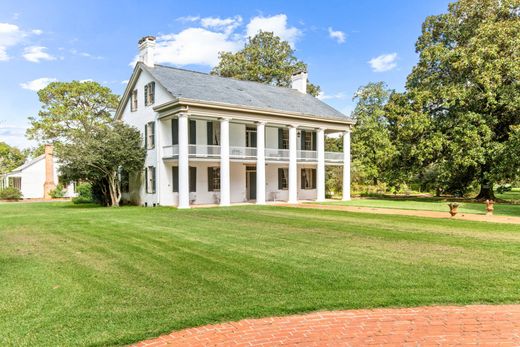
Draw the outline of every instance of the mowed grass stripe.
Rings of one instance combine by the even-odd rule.
[[[151,208],[129,207],[117,209],[81,207],[61,203],[57,204],[0,204],[0,296],[5,299],[0,302],[0,344],[5,345],[121,345],[177,329],[216,322],[325,309],[438,304],[501,303],[520,301],[520,234],[518,226],[422,218],[274,207],[243,206],[220,209],[177,210],[169,208]]]

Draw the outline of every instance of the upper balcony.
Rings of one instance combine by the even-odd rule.
[[[198,159],[209,159],[220,160],[221,148],[219,145],[188,145],[188,152],[189,158]],[[230,159],[247,161],[256,160],[257,156],[257,147],[246,147],[230,146]],[[289,162],[289,150],[285,149],[265,148],[265,159],[269,161],[274,161]],[[300,162],[317,162],[317,151],[301,150],[297,150],[297,160]],[[163,146],[163,159],[177,159],[179,154],[179,146],[177,145]],[[344,156],[342,152],[325,152],[325,162],[332,163],[343,163]]]

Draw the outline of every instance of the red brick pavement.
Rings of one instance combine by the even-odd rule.
[[[380,309],[319,312],[293,316],[258,319],[247,319],[241,321],[186,329],[139,343],[133,346],[176,346],[180,347],[209,346],[363,346],[371,345],[388,346],[520,346],[520,305],[474,305],[470,306],[439,306],[397,309]]]

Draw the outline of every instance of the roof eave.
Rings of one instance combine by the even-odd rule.
[[[216,109],[231,111],[240,111],[258,114],[278,116],[297,119],[301,119],[333,123],[339,123],[349,125],[354,125],[355,121],[349,118],[345,117],[345,120],[323,116],[303,113],[289,112],[275,109],[261,108],[247,106],[235,104],[223,103],[206,101],[186,98],[176,98],[178,99],[154,107],[154,111],[161,113],[167,112],[169,110],[181,106],[199,106]]]

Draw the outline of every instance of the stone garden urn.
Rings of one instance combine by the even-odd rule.
[[[458,203],[449,203],[448,205],[450,208],[450,214],[452,217],[456,215],[458,213],[458,209],[459,205]]]
[[[496,203],[492,200],[487,200],[485,201],[486,205],[486,215],[493,215],[494,207],[494,203]]]

